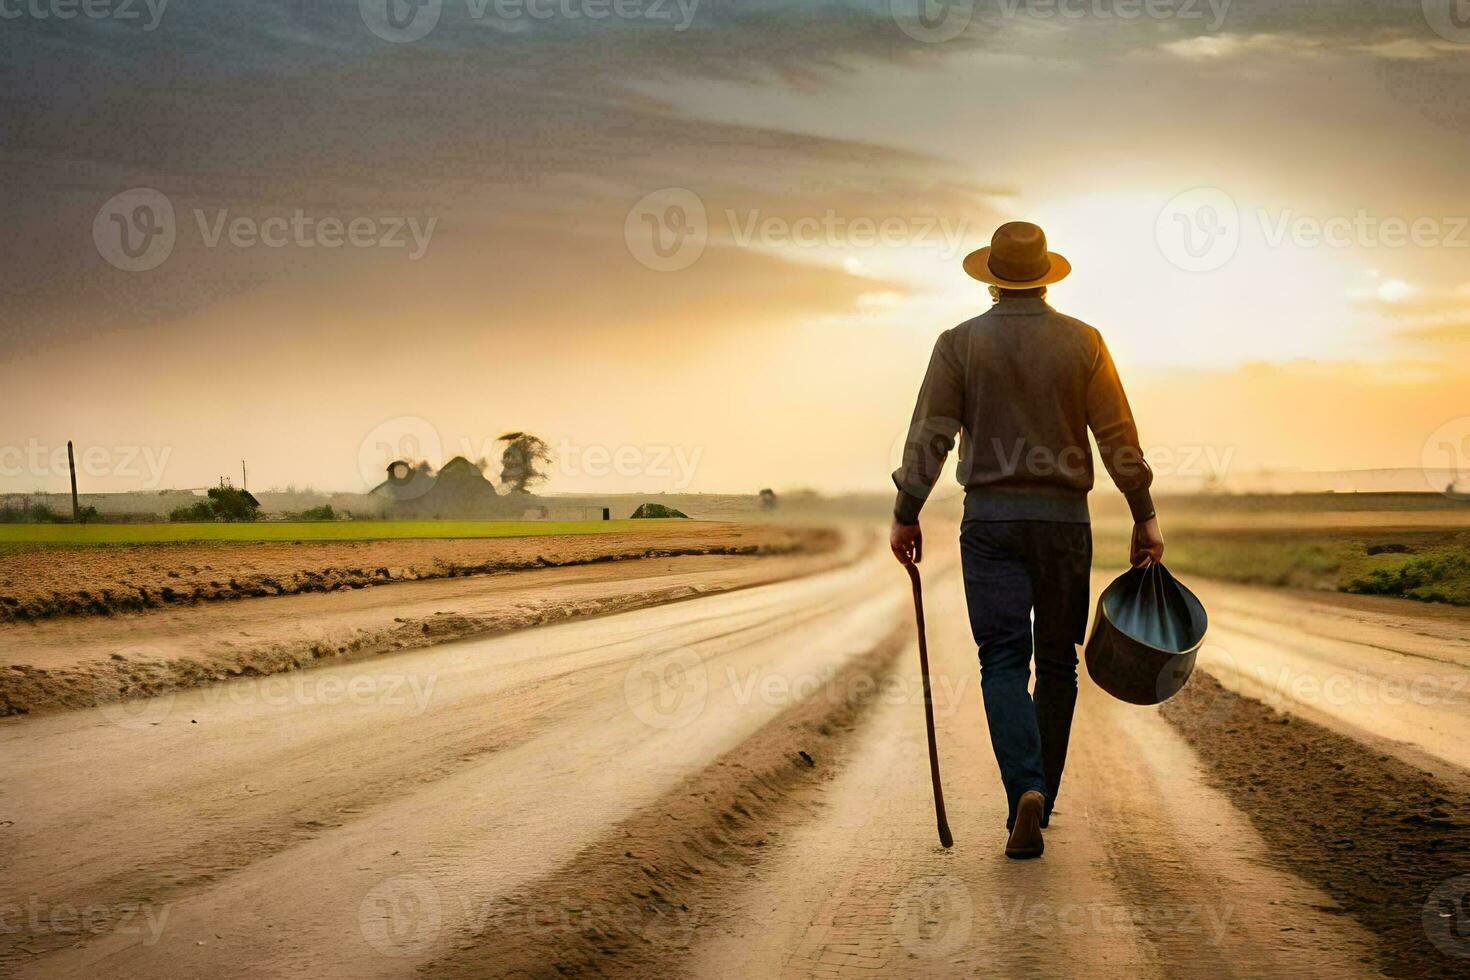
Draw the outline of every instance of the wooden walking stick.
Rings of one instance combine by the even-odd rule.
[[[953,847],[953,839],[947,821],[942,791],[930,682],[920,574],[916,564],[906,562],[905,566],[911,579],[918,634],[918,644],[923,690],[930,768],[939,839],[944,848]]]

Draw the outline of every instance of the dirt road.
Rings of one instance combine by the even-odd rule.
[[[21,977],[321,977],[642,975],[767,976],[1364,976],[1387,970],[1380,939],[1322,889],[1293,873],[1176,727],[1156,711],[1113,703],[1085,682],[1068,775],[1041,862],[1007,862],[1001,855],[1004,808],[986,735],[953,551],[934,545],[926,562],[938,721],[955,849],[935,843],[906,581],[884,553],[816,576],[636,611],[175,694],[169,697],[0,724],[5,777],[0,805],[0,972]],[[1336,628],[1301,606],[1292,622],[1308,637]]]

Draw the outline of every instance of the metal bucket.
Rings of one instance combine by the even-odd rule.
[[[1085,654],[1089,675],[1104,691],[1125,702],[1142,705],[1159,704],[1181,690],[1191,674],[1207,628],[1207,615],[1199,599],[1160,565],[1156,564],[1143,568],[1130,568],[1102,592]]]

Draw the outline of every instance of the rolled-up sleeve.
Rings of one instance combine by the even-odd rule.
[[[1136,425],[1118,373],[1105,342],[1099,335],[1097,354],[1087,391],[1087,420],[1098,446],[1103,464],[1116,486],[1124,495],[1135,523],[1154,516],[1155,510],[1150,491],[1154,476],[1143,454]]]
[[[891,474],[898,493],[894,510],[895,519],[902,524],[914,524],[938,477],[960,429],[964,410],[964,374],[952,348],[953,334],[949,331],[939,338],[932,353],[905,439],[901,466]]]

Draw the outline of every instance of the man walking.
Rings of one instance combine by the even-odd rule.
[[[918,518],[956,437],[960,436],[958,478],[966,489],[960,545],[969,616],[980,659],[984,710],[1009,804],[1007,857],[1038,857],[1061,782],[1077,690],[1077,644],[1083,642],[1088,615],[1091,536],[1087,496],[1093,484],[1093,464],[1086,431],[1091,428],[1104,466],[1127,500],[1134,522],[1129,561],[1138,565],[1161,560],[1164,545],[1149,491],[1152,479],[1122,385],[1099,331],[1052,309],[1045,300],[1046,287],[1072,271],[1064,257],[1048,251],[1045,233],[1035,224],[1014,221],[998,228],[990,246],[968,255],[963,264],[968,275],[991,286],[992,309],[940,335],[919,393],[900,468],[892,475],[898,491],[890,542],[895,555],[904,565],[921,560],[922,540]],[[1035,699],[1028,691],[1033,649],[1036,661]]]

